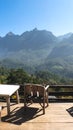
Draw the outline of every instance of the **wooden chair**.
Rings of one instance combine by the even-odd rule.
[[[24,108],[26,108],[27,104],[27,102],[28,104],[30,100],[30,104],[31,103],[35,102],[35,100],[41,104],[39,105],[41,105],[43,110],[43,114],[45,114],[45,107],[47,107],[48,105],[48,91],[49,85],[48,85],[45,87],[44,85],[36,84],[25,84],[24,87]],[[47,105],[45,106],[45,102]]]

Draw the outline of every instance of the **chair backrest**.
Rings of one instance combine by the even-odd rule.
[[[40,96],[44,96],[45,92],[45,89],[43,85],[35,84],[25,84],[24,91],[26,95],[39,97]]]

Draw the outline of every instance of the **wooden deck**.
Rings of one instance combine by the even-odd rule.
[[[23,105],[24,107],[24,104],[23,103],[17,104],[11,104],[11,115],[9,117],[5,114],[7,114],[6,104],[1,102],[0,101],[0,105],[2,105],[3,106],[2,115],[1,114],[2,118],[2,122],[0,122],[0,130],[73,130],[73,103],[49,103],[49,107],[47,108],[46,109],[46,114],[44,115],[42,115],[42,110],[41,110],[37,108],[41,108],[40,105],[35,103],[35,104],[30,105],[28,109],[27,109],[25,113]]]

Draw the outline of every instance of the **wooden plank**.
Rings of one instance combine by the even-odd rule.
[[[73,88],[73,85],[49,85],[50,88],[59,88],[57,87],[62,88]]]
[[[73,92],[49,92],[49,95],[54,96],[73,96]]]

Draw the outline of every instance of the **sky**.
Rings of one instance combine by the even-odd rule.
[[[73,0],[0,0],[0,36],[4,36],[9,32],[14,32],[12,33],[21,35],[21,34],[26,31],[30,31],[36,28],[39,30],[45,30],[50,31],[56,36],[63,35],[70,32],[73,32]]]

